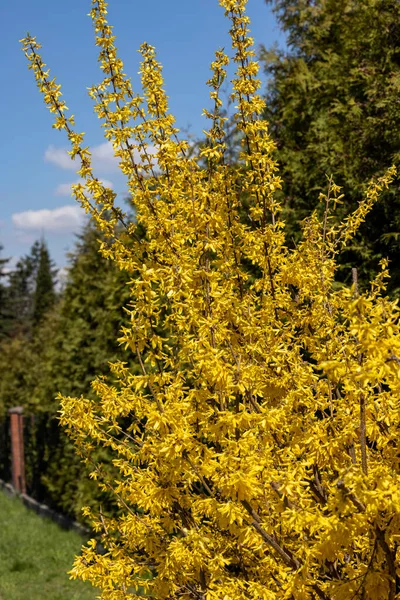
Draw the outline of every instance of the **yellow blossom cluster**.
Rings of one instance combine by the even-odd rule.
[[[314,212],[304,223],[304,238],[295,250],[288,250],[275,193],[281,183],[273,157],[274,145],[262,116],[263,107],[245,0],[218,0],[231,24],[230,30],[236,74],[231,84],[236,126],[243,140],[238,162],[227,162],[221,92],[229,59],[223,50],[217,50],[209,84],[213,109],[203,111],[210,122],[204,146],[197,156],[180,136],[168,108],[161,68],[152,45],[141,45],[141,95],[135,94],[118,55],[104,0],[93,0],[91,12],[104,80],[89,90],[107,139],[112,143],[135,206],[136,219],[129,219],[115,203],[115,195],[93,175],[90,152],[68,118],[59,85],[50,76],[38,52],[40,45],[29,35],[22,44],[47,106],[56,116],[55,127],[67,132],[83,183],[74,186],[73,193],[108,237],[101,252],[131,274],[131,301],[119,342],[135,355],[141,372],[134,374],[122,363],[110,364],[117,386],[100,377],[92,383],[98,399],[62,398],[61,420],[101,487],[114,494],[120,510],[118,515],[91,515],[106,552],[99,555],[93,540],[76,560],[72,573],[100,588],[102,600],[121,600],[147,594],[160,600],[393,600],[400,597],[400,478],[398,441],[400,406],[400,346],[398,305],[385,297],[386,261],[382,261],[381,272],[365,293],[360,293],[355,269],[352,288],[335,286],[335,257],[359,228],[379,194],[395,177],[394,167],[370,186],[358,209],[338,226],[332,218],[331,206],[342,200],[340,189],[330,180],[322,222]],[[111,481],[100,464],[91,458],[97,446],[110,448],[119,478]]]

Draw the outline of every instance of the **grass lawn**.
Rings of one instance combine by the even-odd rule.
[[[9,497],[0,491],[0,600],[94,600],[100,593],[88,583],[70,579],[66,572],[71,569],[75,554],[80,554],[80,548],[83,542],[78,533],[61,530],[55,523],[43,519],[27,509],[18,499]]]

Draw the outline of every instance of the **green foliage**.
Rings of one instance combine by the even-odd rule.
[[[270,131],[278,146],[277,158],[281,166],[286,225],[289,238],[299,239],[300,223],[317,205],[319,193],[325,189],[327,175],[344,188],[346,203],[338,213],[339,220],[357,205],[370,178],[382,174],[390,164],[399,164],[400,149],[400,4],[393,0],[265,0],[272,4],[287,38],[288,48],[283,51],[262,51],[262,57],[269,79],[266,116],[271,123]],[[369,281],[376,274],[379,259],[389,256],[392,280],[388,287],[393,293],[400,288],[400,271],[397,267],[400,259],[400,204],[397,188],[385,192],[379,204],[374,207],[371,217],[340,260],[339,277],[348,281],[352,266],[358,266],[361,284]]]
[[[91,383],[96,373],[108,373],[108,362],[125,358],[116,341],[124,317],[123,308],[128,298],[127,277],[111,263],[103,260],[99,253],[99,235],[90,224],[79,237],[75,250],[70,256],[70,264],[66,286],[60,303],[43,323],[36,337],[36,352],[43,348],[40,358],[40,379],[36,381],[32,393],[36,411],[43,411],[55,417],[59,408],[56,396],[59,391],[69,396],[85,394],[92,397]],[[88,478],[89,470],[79,461],[71,441],[59,427],[54,438],[50,439],[42,474],[42,480],[51,501],[59,506],[65,513],[71,513],[77,518],[81,518],[81,507],[85,505],[98,506],[99,493],[95,483]],[[102,451],[103,458],[107,464],[107,452]],[[103,506],[108,502],[103,496]]]
[[[65,395],[82,394],[90,394],[91,383],[96,373],[108,373],[108,362],[123,358],[116,341],[124,315],[123,307],[128,300],[127,276],[118,270],[109,262],[103,260],[99,253],[99,234],[90,224],[79,237],[75,250],[70,256],[70,263],[65,289],[56,311],[49,316],[37,336],[45,347],[42,358],[41,379],[34,391],[35,402],[43,409],[54,409],[58,405],[54,399],[59,390]]]
[[[30,492],[76,518],[81,518],[81,506],[98,504],[99,489],[88,477],[89,470],[80,462],[70,440],[56,423],[59,407],[56,396],[59,391],[66,395],[86,395],[93,397],[91,383],[97,373],[108,373],[108,362],[125,358],[116,341],[124,316],[123,306],[127,304],[129,292],[126,284],[129,277],[99,255],[99,234],[90,224],[81,234],[71,255],[65,288],[57,303],[51,307],[55,297],[53,283],[54,273],[46,246],[36,243],[29,256],[20,260],[12,276],[11,291],[23,317],[18,321],[20,331],[15,327],[13,337],[3,343],[0,355],[0,414],[4,417],[8,408],[17,405],[23,405],[26,413],[37,416],[30,430],[30,440],[26,456],[28,484]],[[107,452],[101,450],[102,459],[108,464]],[[102,498],[103,508],[107,508],[107,499]],[[30,333],[30,321],[34,329]]]
[[[10,325],[9,334],[13,337],[20,335],[27,335],[30,330],[30,319],[32,303],[32,280],[34,267],[33,264],[33,258],[30,254],[20,259],[13,270],[9,275],[8,281],[9,283],[7,293],[7,302],[9,311]]]
[[[9,324],[8,332],[11,337],[22,335],[30,338],[33,330],[40,322],[56,300],[55,287],[55,281],[56,271],[50,257],[45,241],[41,240],[34,243],[29,254],[21,258],[14,269],[9,275],[5,301]]]
[[[55,289],[55,276],[57,272],[50,258],[48,249],[43,239],[40,243],[36,243],[33,249],[36,255],[37,268],[35,276],[35,287],[33,292],[32,305],[32,323],[34,327],[38,326],[46,313],[50,310],[54,303],[56,298]]]
[[[22,335],[18,335],[10,339],[3,340],[0,349],[0,418],[4,418],[7,413],[7,410],[13,406],[29,406],[31,398],[30,393],[34,384],[33,380],[36,376],[36,362],[32,344],[25,339]]]
[[[41,240],[34,243],[29,254],[21,258],[12,272],[8,275],[8,285],[1,289],[3,293],[3,307],[0,317],[0,331],[4,331],[1,337],[0,368],[2,375],[0,382],[0,416],[4,416],[10,407],[20,405],[28,408],[35,404],[32,394],[33,390],[42,376],[39,366],[40,358],[45,351],[49,339],[38,332],[38,327],[56,300],[55,287],[55,272],[45,241]]]

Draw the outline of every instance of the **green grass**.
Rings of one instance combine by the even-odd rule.
[[[0,600],[95,600],[99,595],[99,591],[86,582],[70,580],[67,571],[71,569],[75,554],[79,554],[83,540],[77,533],[62,530],[55,523],[45,520],[26,508],[18,499],[9,497],[0,491]]]

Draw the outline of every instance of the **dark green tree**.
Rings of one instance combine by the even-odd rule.
[[[268,78],[266,119],[270,121],[272,134],[278,145],[277,157],[281,166],[288,234],[289,239],[297,239],[301,221],[318,203],[319,192],[327,188],[327,176],[333,175],[335,183],[343,187],[345,201],[336,214],[339,219],[352,210],[362,195],[366,183],[371,177],[381,174],[389,165],[400,163],[400,3],[396,0],[266,0],[274,9],[280,24],[287,37],[287,49],[263,51],[261,55]],[[361,280],[369,281],[382,257],[389,257],[392,277],[390,288],[393,293],[400,288],[400,199],[394,185],[384,196],[344,257],[339,276],[344,280],[350,275],[350,266],[358,266]]]
[[[127,275],[120,272],[109,262],[105,261],[99,253],[99,233],[89,224],[77,238],[75,249],[69,256],[69,264],[65,286],[56,316],[51,317],[52,321],[57,320],[56,330],[52,333],[48,346],[48,354],[45,360],[43,381],[35,394],[40,405],[44,406],[54,402],[54,397],[59,391],[66,395],[81,394],[90,394],[90,385],[97,373],[108,373],[108,361],[121,359],[122,353],[116,341],[124,316],[123,308],[128,299]],[[44,324],[44,330],[49,325]],[[49,387],[47,391],[46,381]]]
[[[20,258],[15,267],[9,275],[9,283],[7,291],[10,321],[10,335],[15,336],[19,335],[30,336],[33,328],[37,326],[45,314],[55,302],[56,270],[52,261],[45,241],[43,239],[34,243],[29,254]]]
[[[109,374],[108,363],[126,359],[124,351],[115,341],[126,316],[124,309],[129,299],[128,281],[134,274],[123,273],[99,254],[99,233],[89,224],[78,237],[77,243],[69,258],[65,286],[59,298],[50,295],[50,301],[46,304],[48,290],[55,290],[50,284],[54,279],[52,265],[45,245],[37,241],[29,255],[19,261],[11,276],[11,290],[22,314],[12,337],[4,341],[0,349],[0,417],[5,415],[8,408],[16,404],[24,406],[26,414],[35,416],[26,453],[27,472],[30,492],[40,499],[78,518],[82,517],[80,507],[97,503],[98,488],[88,477],[88,471],[79,459],[69,438],[58,425],[58,409],[57,394],[94,396],[90,385],[97,374]],[[35,305],[47,308],[41,312],[34,313]],[[40,306],[37,298],[43,298]],[[33,321],[34,314],[39,317]]]
[[[89,479],[87,470],[77,456],[71,440],[57,424],[59,405],[56,398],[57,394],[92,396],[91,383],[96,375],[109,372],[108,361],[125,360],[124,352],[115,342],[125,316],[123,308],[128,302],[128,275],[123,273],[99,254],[99,233],[89,224],[79,236],[74,251],[70,254],[65,287],[60,300],[41,322],[35,333],[32,347],[37,360],[34,371],[41,376],[31,378],[30,408],[38,415],[40,424],[43,415],[47,424],[41,435],[43,442],[40,452],[42,459],[40,468],[41,492],[48,501],[77,518],[81,518],[80,510],[83,505],[96,503],[98,491],[96,485]]]
[[[13,338],[18,335],[26,335],[30,332],[31,326],[32,302],[33,285],[34,263],[33,258],[30,254],[20,258],[15,267],[9,274],[9,284],[7,292],[10,318],[10,334]]]
[[[34,275],[34,285],[32,301],[32,323],[33,327],[37,327],[40,323],[45,315],[55,303],[56,297],[55,287],[56,283],[55,279],[57,272],[52,261],[45,241],[43,239],[32,247],[32,251],[33,261],[35,266]]]

